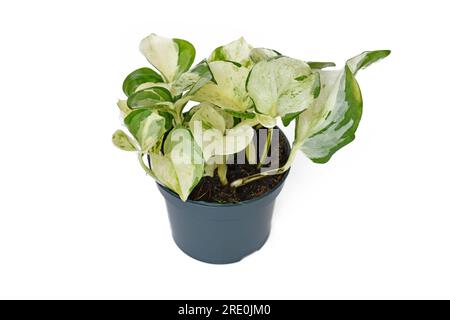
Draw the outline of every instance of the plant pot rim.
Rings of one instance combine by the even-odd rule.
[[[224,203],[210,202],[195,200],[186,200],[185,203],[189,203],[193,205],[201,206],[206,207],[232,207],[239,206],[259,201],[268,196],[283,186],[284,182],[288,175],[290,171],[290,169],[283,173],[284,175],[277,185],[272,189],[265,193],[257,197],[251,199],[238,202],[234,203]],[[174,192],[156,181],[157,186],[162,190],[164,190],[167,194],[176,199],[181,201],[180,197]]]
[[[252,199],[242,201],[234,203],[224,203],[210,202],[194,200],[187,200],[184,202],[194,205],[205,207],[234,207],[251,203],[256,202],[265,198],[283,186],[285,180],[290,172],[290,167],[286,172],[282,173],[284,175],[277,185],[272,189],[265,193],[259,196]],[[181,201],[180,197],[174,192],[163,185],[156,181],[157,186],[159,187],[161,191],[164,191],[173,198],[177,199]],[[284,137],[287,142],[288,153],[292,152],[291,151],[291,147],[288,139],[283,131],[279,126],[275,126]]]

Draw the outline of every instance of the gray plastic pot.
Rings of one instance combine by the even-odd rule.
[[[156,184],[165,199],[174,241],[181,250],[191,257],[204,262],[216,264],[224,264],[237,262],[259,249],[264,245],[270,234],[272,217],[276,198],[281,191],[289,171],[287,171],[278,185],[274,188],[260,197],[234,204],[223,204],[200,201],[189,201],[183,202],[175,193],[161,185]],[[287,139],[283,132],[279,130],[285,141],[287,150],[291,151]]]
[[[239,261],[250,254],[258,250],[264,245],[270,234],[271,224],[275,201],[283,186],[284,181],[288,174],[285,174],[282,181],[273,189],[260,197],[235,204],[222,204],[199,201],[189,201],[184,202],[174,193],[161,185],[157,184],[160,191],[165,199],[174,241],[181,250],[191,257],[204,262],[216,264],[225,264]]]

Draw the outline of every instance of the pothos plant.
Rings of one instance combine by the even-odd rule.
[[[124,123],[131,136],[118,129],[113,135],[113,143],[122,150],[137,152],[139,161],[144,170],[161,184],[177,193],[183,201],[187,200],[190,193],[204,176],[218,175],[221,182],[235,188],[269,175],[283,173],[289,169],[299,149],[315,163],[326,163],[335,152],[353,140],[362,115],[362,99],[360,89],[355,77],[358,71],[389,55],[389,50],[367,51],[346,61],[344,69],[327,71],[323,69],[336,66],[331,62],[306,62],[285,56],[274,50],[262,48],[254,48],[242,38],[215,49],[208,58],[193,66],[196,53],[194,46],[186,40],[165,38],[152,34],[141,41],[140,50],[154,68],[143,67],[130,73],[123,82],[123,91],[128,98],[117,101],[124,118]],[[255,126],[267,128],[268,136],[260,161],[267,155],[272,131],[279,118],[285,126],[295,124],[295,136],[288,159],[283,166],[229,182],[226,177],[227,168],[226,157],[244,150],[250,159]],[[189,100],[199,103],[186,111]],[[149,155],[151,165],[147,165],[145,159]]]

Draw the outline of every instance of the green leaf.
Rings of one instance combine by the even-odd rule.
[[[241,119],[252,119],[256,117],[255,113],[249,112],[238,112],[230,110],[224,110],[228,113],[234,117]]]
[[[154,67],[160,71],[167,83],[171,82],[177,79],[180,75],[188,70],[192,64],[195,58],[195,47],[187,41],[179,39],[171,39],[158,36],[156,34],[152,34],[142,40],[140,46],[140,51]]]
[[[152,87],[142,90],[138,91],[134,93],[128,98],[127,103],[130,108],[135,108],[151,107],[161,103],[162,102],[174,102],[171,94],[166,88],[160,87]]]
[[[194,94],[193,99],[194,101],[203,102],[210,102],[224,109],[239,112],[244,112],[252,106],[252,102],[247,93],[245,87],[245,83],[250,69],[243,67],[238,67],[231,62],[221,61],[215,61],[208,64],[215,81],[216,82],[210,81],[203,86]]]
[[[195,59],[196,53],[195,47],[189,42],[185,40],[181,39],[173,39],[173,41],[177,44],[178,48],[178,61],[177,66],[178,64],[177,73],[178,77],[175,78],[177,78],[182,74],[189,70],[193,63]]]
[[[113,144],[120,149],[126,151],[137,151],[137,149],[131,138],[124,132],[122,130],[118,130],[113,134],[112,138]]]
[[[188,93],[188,95],[193,95],[207,83],[211,81],[211,82],[216,83],[215,79],[214,79],[208,63],[205,59],[202,62],[197,65],[193,68],[192,73],[197,74],[199,77],[198,81],[193,84]]]
[[[167,137],[164,147],[165,155],[155,154],[151,154],[152,169],[155,175],[160,182],[178,194],[183,201],[186,201],[190,193],[202,178],[204,169],[204,162],[199,148],[195,143],[189,131],[181,126],[173,129]]]
[[[323,69],[329,67],[334,67],[336,66],[334,62],[307,62],[311,69]]]
[[[317,80],[318,74],[313,72],[305,62],[287,57],[281,57],[267,61],[263,60],[255,64],[249,76],[247,83],[248,94],[252,99],[258,112],[274,118],[278,116],[282,117],[290,113],[299,112],[309,107],[314,99],[314,91],[317,85]]]
[[[287,127],[302,111],[298,112],[297,112],[286,114],[286,115],[282,117],[282,122],[285,127]]]
[[[166,118],[162,116],[155,111],[147,108],[141,108],[133,111],[125,117],[124,122],[130,132],[140,144],[142,151],[147,153],[154,151],[154,147],[157,147],[161,142],[163,136],[166,130]]]
[[[158,83],[164,81],[160,75],[152,69],[144,67],[136,70],[130,73],[125,79],[123,83],[123,91],[126,95],[128,97],[133,94],[140,85],[144,83]]]
[[[250,54],[252,47],[247,43],[243,37],[239,38],[239,39],[225,45],[219,47],[214,50],[207,61],[211,61],[209,62],[216,61],[228,61],[238,63],[240,66],[249,67],[253,64],[252,60],[250,58]]]
[[[347,61],[344,70],[338,71],[320,71],[322,87],[319,97],[315,101],[313,105],[300,115],[297,120],[295,143],[299,144],[302,151],[312,160],[317,163],[324,163],[328,161],[335,152],[352,141],[353,141],[361,118],[363,102],[359,86],[355,78],[355,74],[362,68],[364,68],[376,61],[389,55],[389,50],[382,50],[378,51],[365,52]]]
[[[382,59],[388,56],[391,52],[390,50],[379,50],[375,51],[367,51],[347,61],[347,65],[351,71],[354,75],[361,69],[365,69],[365,68],[381,59]]]

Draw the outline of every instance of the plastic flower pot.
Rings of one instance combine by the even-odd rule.
[[[276,198],[281,191],[285,180],[290,171],[287,171],[277,186],[266,193],[256,198],[238,203],[223,204],[200,201],[189,201],[183,202],[175,193],[161,185],[157,185],[165,200],[174,241],[181,250],[192,258],[205,262],[215,264],[225,264],[237,262],[261,248],[267,240],[270,234],[272,217]],[[284,135],[281,130],[279,134]]]

